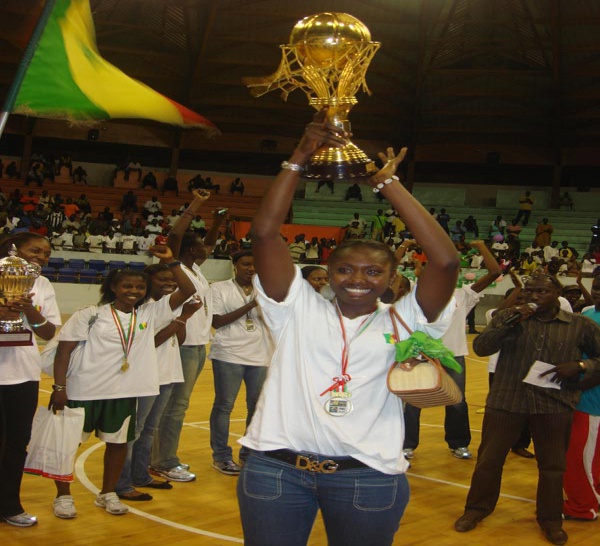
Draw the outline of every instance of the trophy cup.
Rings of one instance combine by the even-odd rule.
[[[357,101],[354,95],[360,88],[370,94],[365,79],[366,70],[381,43],[371,41],[369,29],[360,21],[349,14],[325,12],[305,17],[295,25],[292,31],[289,44],[280,46],[282,50],[282,59],[277,72],[270,76],[258,78],[244,78],[244,83],[249,87],[252,94],[257,97],[279,88],[285,101],[290,92],[299,87],[307,96],[310,105],[319,110],[328,105],[328,120],[347,132],[351,132],[348,114]],[[338,148],[324,146],[315,153],[301,175],[307,178],[326,179],[349,179],[369,176],[376,171],[375,165],[360,148],[349,142],[345,146]]]
[[[8,256],[0,260],[0,301],[3,306],[16,297],[26,295],[30,293],[36,279],[41,273],[40,267],[16,256],[17,252],[16,248],[13,244]],[[11,320],[0,320],[0,346],[26,346],[33,345],[32,332],[25,327],[21,316]]]

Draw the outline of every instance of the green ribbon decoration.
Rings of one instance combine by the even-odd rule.
[[[462,366],[456,361],[453,354],[448,348],[444,346],[441,340],[435,339],[420,331],[414,331],[412,335],[407,339],[396,343],[396,362],[402,362],[410,358],[419,356],[421,352],[432,358],[438,358],[442,365],[459,373],[463,372]]]

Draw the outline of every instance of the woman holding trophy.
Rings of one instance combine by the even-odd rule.
[[[331,302],[321,297],[303,278],[299,267],[294,265],[279,231],[293,198],[302,171],[316,151],[323,146],[344,147],[350,135],[328,120],[326,107],[315,115],[289,161],[282,163],[282,169],[263,200],[253,222],[252,232],[257,300],[277,345],[253,420],[240,443],[252,451],[238,480],[238,494],[245,542],[247,546],[304,545],[308,540],[318,509],[322,512],[329,545],[391,545],[410,495],[405,473],[408,465],[403,456],[404,427],[401,400],[387,391],[386,374],[394,360],[395,345],[386,334],[394,333],[388,306],[378,301],[395,277],[395,259],[388,247],[376,241],[351,241],[338,246],[328,259],[330,286],[336,298]],[[385,166],[365,181],[375,191],[383,193],[431,259],[415,290],[393,305],[409,326],[439,338],[448,326],[454,307],[451,301],[459,264],[454,245],[429,213],[406,191],[394,173],[406,154],[405,148],[396,156],[391,148],[381,155]],[[408,339],[408,333],[400,330],[401,339]]]
[[[37,518],[25,512],[20,501],[20,489],[26,455],[26,448],[30,439],[32,422],[37,406],[41,364],[39,352],[33,333],[45,340],[50,340],[61,321],[54,290],[49,280],[40,275],[40,267],[47,265],[51,252],[50,242],[44,237],[30,232],[19,234],[4,241],[0,249],[0,256],[7,257],[0,261],[0,285],[2,292],[2,300],[0,304],[0,519],[14,526],[29,527],[37,523]]]

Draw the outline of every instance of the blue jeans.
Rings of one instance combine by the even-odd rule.
[[[180,461],[177,455],[177,451],[184,419],[195,384],[204,366],[206,355],[206,349],[204,345],[191,346],[181,345],[180,350],[184,382],[174,384],[170,398],[163,412],[158,432],[155,436],[152,452],[152,466],[159,469],[168,470],[179,465]]]
[[[387,475],[367,467],[326,474],[297,469],[292,465],[269,458],[260,452],[252,452],[242,470],[237,486],[245,546],[306,546],[319,508],[324,520],[329,546],[378,546],[391,545],[409,498],[409,487],[405,474]],[[319,457],[323,460],[331,457]]]
[[[158,428],[163,411],[169,400],[174,384],[160,385],[160,391],[158,396],[138,397],[135,437],[134,442],[128,442],[127,455],[121,474],[115,489],[118,494],[128,493],[134,491],[135,486],[143,486],[152,482],[153,478],[148,472],[150,461],[154,435]]]
[[[210,417],[210,441],[214,462],[225,462],[233,459],[232,448],[228,445],[230,416],[243,380],[246,387],[246,405],[247,409],[246,428],[250,424],[267,372],[267,367],[235,364],[219,360],[213,359],[213,367],[215,398]],[[239,457],[243,459],[247,458],[248,450],[242,446]]]
[[[460,374],[447,368],[443,368],[454,380],[461,391],[463,395],[463,400],[457,404],[445,407],[445,420],[444,424],[445,436],[445,440],[450,449],[456,449],[460,447],[468,447],[471,441],[470,424],[469,420],[468,407],[465,397],[466,375],[465,358],[456,356],[456,361],[460,363],[464,371]],[[416,449],[419,444],[419,439],[420,417],[421,409],[406,403],[404,411],[405,427],[405,434],[404,449]]]

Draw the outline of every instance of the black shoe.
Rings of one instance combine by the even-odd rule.
[[[457,532],[466,532],[470,531],[475,528],[478,524],[485,516],[484,516],[478,512],[466,512],[454,523],[454,527]]]
[[[528,450],[524,448],[512,448],[511,451],[515,454],[519,456],[524,458],[531,459],[535,457],[533,453]]]
[[[564,545],[568,541],[568,537],[567,533],[563,530],[561,525],[554,522],[551,526],[547,523],[540,523],[540,526],[547,540],[551,543],[559,546]]]
[[[467,332],[470,334],[480,334],[481,332],[477,330],[473,329],[471,329]]]

